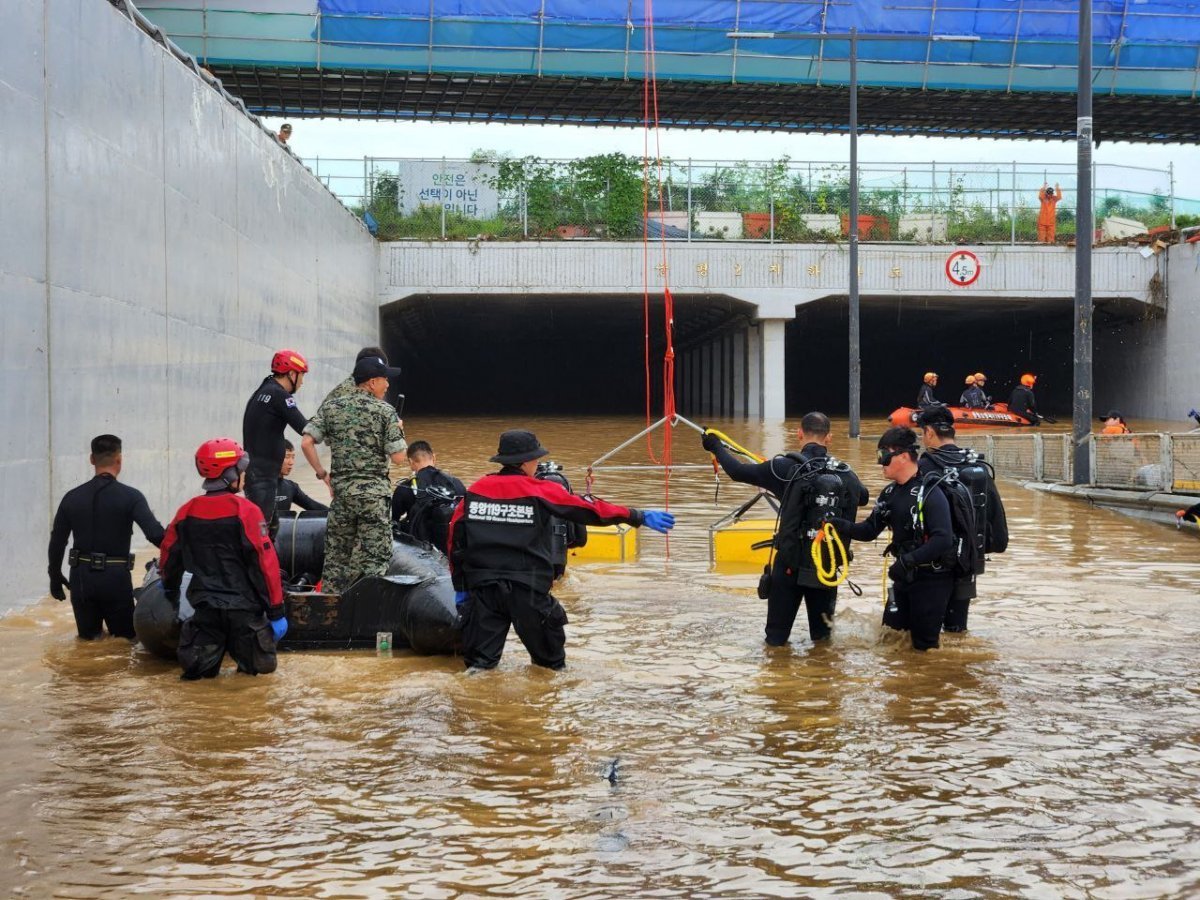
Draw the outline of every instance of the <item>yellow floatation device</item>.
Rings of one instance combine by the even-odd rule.
[[[836,587],[843,583],[848,576],[848,555],[844,543],[831,523],[826,522],[815,536],[811,546],[811,554],[818,581],[825,587]],[[821,549],[827,545],[829,549],[827,554]]]

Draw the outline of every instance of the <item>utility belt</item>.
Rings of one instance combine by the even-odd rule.
[[[68,564],[73,567],[83,565],[87,566],[88,570],[97,572],[105,571],[111,566],[122,566],[128,571],[132,572],[134,567],[134,559],[133,555],[123,556],[116,556],[99,553],[85,552],[72,548],[69,553]]]
[[[921,542],[911,541],[897,543],[893,542],[886,547],[884,553],[890,554],[897,559],[903,554],[913,552],[921,546]],[[935,561],[916,564],[911,567],[913,570],[934,573],[950,572],[952,564],[945,561]]]

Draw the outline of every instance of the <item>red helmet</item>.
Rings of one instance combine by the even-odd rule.
[[[284,374],[290,372],[307,373],[310,369],[304,356],[295,350],[285,348],[278,351],[274,354],[271,364],[271,371],[275,374]]]
[[[242,447],[232,438],[218,438],[206,441],[196,450],[195,459],[197,471],[206,480],[220,478],[225,471],[232,467],[245,468],[240,462],[244,459],[248,462],[248,456]]]

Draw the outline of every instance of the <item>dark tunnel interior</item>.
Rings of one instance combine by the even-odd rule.
[[[406,411],[416,414],[570,414],[642,414],[645,402],[643,301],[640,295],[586,296],[462,296],[410,297],[380,309],[380,330],[384,348],[403,369],[400,390],[406,394]],[[863,414],[881,416],[901,405],[913,405],[924,372],[934,370],[942,376],[936,394],[944,401],[957,402],[967,374],[982,370],[989,376],[988,391],[996,400],[1005,400],[1023,372],[1036,372],[1038,404],[1048,414],[1070,415],[1072,392],[1072,312],[1069,300],[962,300],[865,297],[862,304]],[[843,416],[848,408],[847,365],[848,315],[844,296],[802,306],[787,330],[787,414],[798,415],[815,408]],[[676,352],[745,325],[753,313],[749,305],[725,296],[676,297]],[[661,409],[662,303],[659,297],[651,305],[652,410]],[[1101,328],[1115,316],[1098,306],[1095,324]]]

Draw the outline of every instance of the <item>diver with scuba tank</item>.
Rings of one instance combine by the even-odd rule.
[[[834,517],[854,520],[856,507],[868,504],[870,495],[850,467],[829,455],[828,448],[832,440],[830,420],[824,413],[810,412],[802,418],[799,433],[802,449],[758,463],[747,463],[737,459],[718,435],[706,429],[701,443],[733,480],[756,486],[772,494],[779,502],[779,515],[773,543],[773,560],[768,565],[760,585],[760,596],[768,601],[765,640],[771,646],[787,645],[801,602],[805,604],[811,639],[815,642],[830,638],[838,591],[820,578],[810,549],[825,522]]]
[[[428,441],[418,440],[407,446],[406,456],[413,477],[397,484],[392,497],[392,519],[396,530],[431,544],[445,554],[446,550],[448,526],[458,501],[466,494],[462,481],[438,468],[436,455]]]
[[[906,427],[892,427],[878,441],[878,462],[885,477],[892,482],[882,490],[871,513],[858,524],[843,518],[832,522],[842,535],[856,541],[872,541],[888,528],[893,536],[886,550],[895,560],[888,569],[892,584],[882,624],[895,629],[910,632],[912,647],[921,651],[938,648],[941,628],[954,586],[955,545],[950,503],[940,486],[926,486],[919,472],[917,435]]]
[[[970,600],[977,596],[977,576],[985,572],[985,554],[1005,552],[1009,543],[1005,510],[994,480],[994,472],[981,455],[972,450],[960,448],[955,443],[956,434],[952,412],[944,406],[923,410],[917,417],[925,449],[918,461],[918,471],[923,477],[940,476],[952,469],[956,478],[969,492],[974,511],[975,530],[972,536],[978,550],[973,571],[956,578],[953,592],[942,623],[946,632],[966,632]]]

